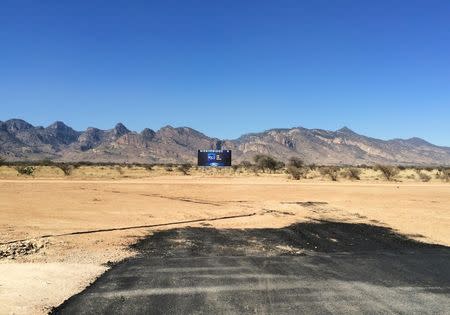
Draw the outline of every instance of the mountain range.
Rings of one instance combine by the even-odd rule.
[[[288,129],[271,129],[263,132],[247,134],[233,140],[224,140],[213,138],[191,128],[166,126],[156,131],[147,128],[138,133],[130,130],[119,122],[113,129],[105,130],[91,127],[83,131],[76,131],[59,120],[47,127],[35,126],[21,119],[11,119],[6,121],[0,121],[0,155],[10,161],[51,159],[57,161],[127,162],[132,163],[171,163],[196,162],[197,149],[213,149],[220,148],[232,150],[234,163],[252,159],[256,154],[268,154],[284,162],[293,156],[302,158],[306,163],[325,164],[345,164],[349,165],[382,163],[387,164],[442,165],[450,165],[450,148],[434,145],[420,138],[381,140],[361,135],[345,127],[335,131],[297,127]]]

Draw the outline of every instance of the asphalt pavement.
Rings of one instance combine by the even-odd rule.
[[[450,310],[450,247],[420,243],[387,228],[363,224],[323,222],[297,224],[281,229],[242,229],[184,228],[158,232],[138,243],[135,248],[140,254],[114,266],[80,294],[74,296],[52,311],[56,314],[350,314],[448,314]]]

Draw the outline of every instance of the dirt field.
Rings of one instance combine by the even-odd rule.
[[[194,174],[190,176],[156,174],[147,178],[102,178],[94,180],[78,175],[67,179],[55,172],[54,178],[28,178],[5,174],[0,182],[0,276],[0,314],[45,313],[85,287],[97,276],[107,269],[109,264],[134,254],[127,247],[144,236],[156,231],[177,227],[205,227],[241,229],[248,228],[273,228],[282,227],[298,222],[321,219],[343,222],[367,223],[392,228],[397,232],[423,242],[450,245],[450,184],[434,181],[427,183],[408,181],[394,183],[367,179],[362,181],[292,181],[282,175],[246,176],[235,176],[203,174]]]

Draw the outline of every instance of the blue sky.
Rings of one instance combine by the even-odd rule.
[[[7,0],[0,2],[0,120],[18,117],[38,125],[47,125],[59,119],[81,131],[90,125],[109,129],[119,120],[131,129],[139,131],[145,127],[157,129],[164,125],[189,126],[218,138],[234,138],[244,133],[260,131],[271,128],[300,126],[335,130],[345,125],[362,134],[385,139],[418,136],[437,144],[450,146],[450,0],[333,1],[244,1],[240,0],[214,1],[25,1]]]

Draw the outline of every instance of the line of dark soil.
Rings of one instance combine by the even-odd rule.
[[[67,233],[57,234],[53,234],[45,235],[33,238],[34,239],[39,239],[53,237],[60,237],[64,236],[77,235],[98,233],[116,231],[137,229],[144,228],[149,228],[167,226],[180,224],[184,224],[202,222],[206,222],[236,218],[249,217],[256,215],[256,213],[228,216],[209,218],[196,219],[192,220],[178,221],[158,224],[144,225],[133,226],[114,228],[100,229],[94,230],[78,231]],[[22,242],[30,239],[22,239],[20,240],[16,240],[0,243],[0,245],[13,244],[11,243]]]

